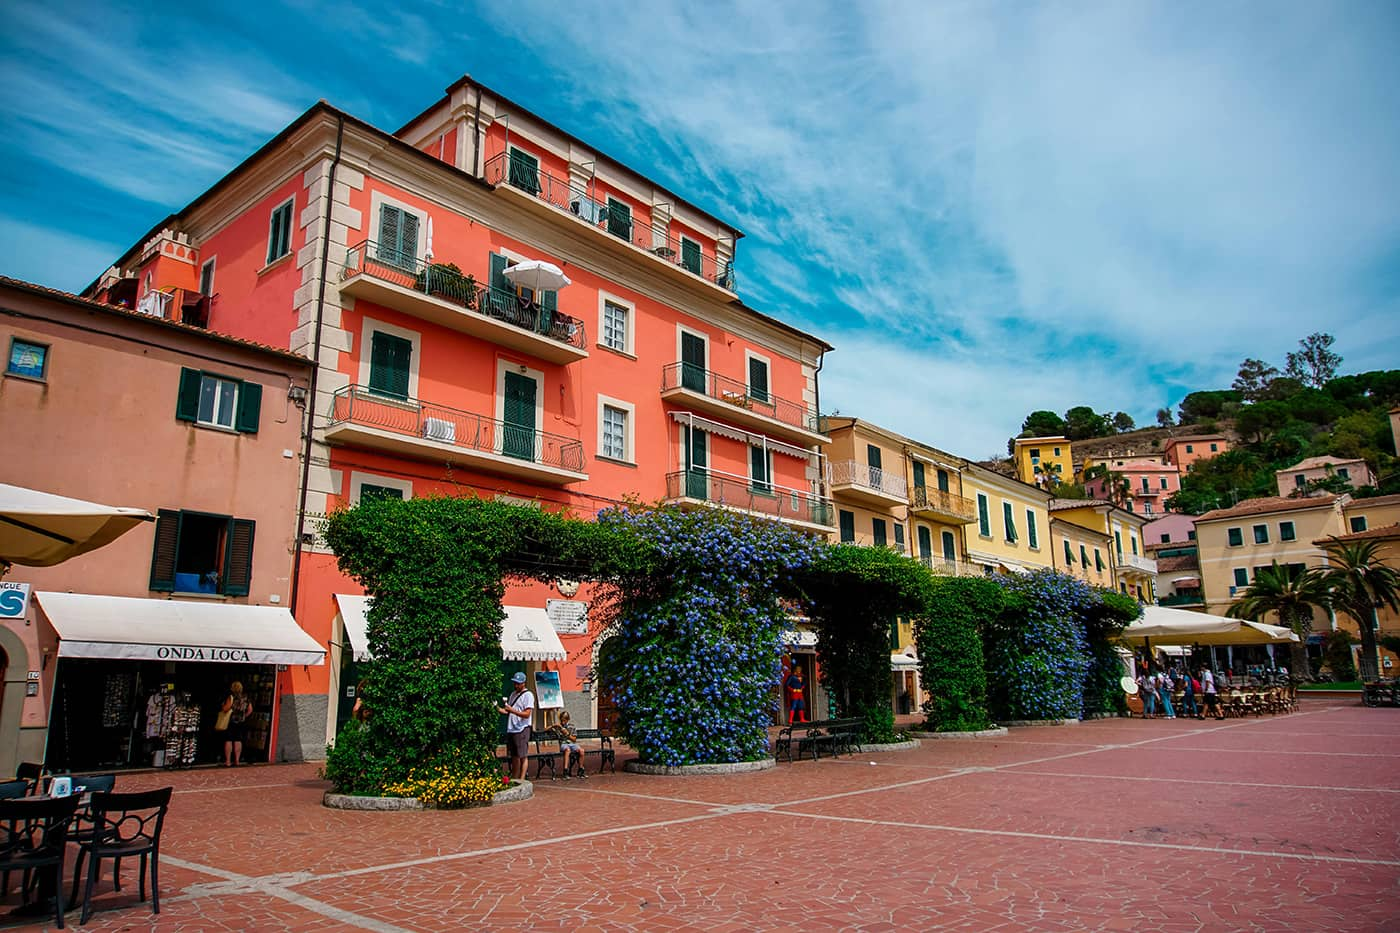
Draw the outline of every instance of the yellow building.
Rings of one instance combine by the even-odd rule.
[[[964,527],[964,554],[969,563],[980,566],[983,573],[1029,572],[1033,570],[1053,568],[1054,564],[1050,551],[1048,506],[1051,496],[1036,487],[969,462],[962,471],[962,495],[973,503],[977,519]]]
[[[1349,544],[1371,541],[1378,543],[1377,557],[1386,565],[1400,569],[1400,522],[1384,525],[1375,525],[1364,531],[1319,540],[1313,543],[1320,547],[1334,540]],[[1386,607],[1381,607],[1377,614],[1378,636],[1390,635],[1400,636],[1400,614]],[[1389,677],[1400,675],[1400,657],[1382,648],[1380,654],[1383,675]],[[1355,635],[1359,634],[1356,624],[1349,617],[1343,616],[1337,620]],[[1389,496],[1380,498],[1400,500],[1400,496]],[[1374,500],[1356,500],[1360,503]],[[1391,507],[1400,508],[1400,502]]]
[[[1344,524],[1342,529],[1338,534],[1353,534],[1387,526],[1400,522],[1400,495],[1389,495],[1370,498],[1352,499],[1343,505]]]
[[[1116,589],[1113,571],[1112,538],[1107,532],[1079,524],[1060,513],[1052,511],[1050,515],[1051,547],[1056,569],[1063,573],[1076,577],[1094,586]]]
[[[937,573],[964,574],[972,569],[965,559],[963,545],[965,529],[977,520],[976,502],[963,493],[963,471],[967,461],[922,443],[909,441],[906,451],[910,497],[911,553]],[[978,566],[974,572],[982,573]]]
[[[1072,523],[1107,536],[1112,587],[1145,603],[1155,601],[1156,560],[1146,555],[1142,534],[1147,519],[1098,499],[1057,499],[1051,501],[1050,510],[1057,519]]]
[[[1071,452],[1071,442],[1062,436],[1015,438],[1015,458],[1018,478],[1024,483],[1043,487],[1052,474],[1058,482],[1071,483],[1075,480]]]

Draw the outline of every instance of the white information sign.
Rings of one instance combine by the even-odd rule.
[[[547,599],[546,612],[556,633],[574,635],[585,634],[587,630],[587,614],[588,604],[584,601]]]
[[[0,582],[0,620],[24,619],[26,615],[30,592],[30,583]]]

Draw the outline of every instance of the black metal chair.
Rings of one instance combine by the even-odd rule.
[[[38,878],[40,895],[52,892],[56,926],[63,929],[65,907],[62,886],[63,866],[68,835],[79,801],[76,797],[0,800],[0,824],[5,827],[3,840],[0,844],[0,872],[23,871],[25,880],[21,888],[28,896],[31,876]],[[52,871],[52,883],[44,883],[45,868]]]
[[[91,916],[93,892],[103,859],[113,859],[119,864],[121,859],[139,856],[140,862],[138,885],[139,900],[145,901],[147,873],[150,877],[153,913],[159,915],[158,871],[160,838],[173,787],[165,787],[157,790],[133,793],[93,793],[89,804],[93,823],[93,839],[85,848],[89,858],[80,923],[85,924]]]
[[[0,782],[0,799],[6,800],[23,798],[29,794],[30,785],[28,780],[16,779]]]
[[[69,901],[77,901],[78,887],[88,850],[96,836],[96,827],[91,808],[91,795],[97,793],[110,793],[114,787],[116,778],[114,774],[73,777],[73,794],[83,800],[75,816],[74,823],[69,835],[69,841],[77,844],[79,849],[74,869],[71,891]],[[120,859],[114,863],[113,880],[115,890],[120,890]]]
[[[23,762],[17,767],[16,779],[28,781],[29,787],[29,794],[37,793],[44,772],[42,764],[33,762]]]

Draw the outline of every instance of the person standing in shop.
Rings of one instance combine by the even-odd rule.
[[[504,705],[498,706],[497,711],[508,716],[506,742],[509,759],[510,775],[512,780],[523,780],[531,734],[531,726],[535,700],[533,693],[526,688],[526,676],[524,672],[516,672],[512,679],[514,688],[511,697],[504,701]]]
[[[240,765],[247,717],[251,710],[251,703],[245,695],[240,681],[235,680],[230,685],[230,692],[220,709],[221,714],[227,713],[227,725],[223,733],[224,741],[224,767],[230,767]]]

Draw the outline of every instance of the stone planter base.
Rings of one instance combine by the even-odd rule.
[[[1016,727],[1053,726],[1079,725],[1080,719],[1048,719],[1046,720],[1013,720],[1000,722],[998,725]]]
[[[887,752],[913,750],[919,747],[919,742],[916,738],[904,742],[884,743],[863,743],[860,747],[863,752]]]
[[[939,732],[910,732],[911,735],[921,740],[926,739],[942,740],[949,739],[991,738],[1009,735],[1009,730],[1003,726],[984,730]]]
[[[1128,718],[1128,714],[1122,714],[1115,712],[1095,712],[1086,714],[1083,718],[1086,720],[1098,720],[1105,719]]]
[[[768,770],[776,767],[776,760],[772,758],[765,758],[754,761],[742,762],[714,763],[676,766],[655,765],[634,760],[625,761],[624,770],[633,773],[652,775],[678,776],[732,774]]]
[[[327,792],[323,798],[323,806],[335,809],[363,811],[416,811],[432,808],[425,806],[418,798],[359,796]],[[533,794],[533,784],[527,780],[495,793],[490,805],[518,802],[531,798]]]

